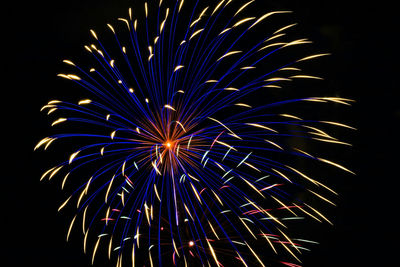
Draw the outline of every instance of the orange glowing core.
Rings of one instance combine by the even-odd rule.
[[[166,141],[164,144],[164,146],[168,149],[170,149],[172,147],[173,143],[170,141]]]

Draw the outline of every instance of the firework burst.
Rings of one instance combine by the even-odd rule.
[[[93,59],[92,66],[81,66],[73,60],[63,60],[73,69],[72,74],[58,74],[63,78],[70,80],[87,90],[91,97],[74,103],[52,100],[41,109],[50,115],[59,114],[51,126],[75,123],[77,131],[45,137],[34,149],[48,149],[50,145],[64,139],[75,139],[76,147],[65,161],[47,170],[40,180],[61,175],[63,190],[69,182],[76,187],[61,205],[59,211],[75,202],[77,211],[68,228],[67,239],[80,222],[83,235],[83,251],[91,253],[93,262],[100,250],[116,261],[116,266],[130,265],[229,266],[235,264],[253,266],[276,262],[289,266],[298,266],[301,262],[299,256],[309,240],[289,236],[288,225],[305,217],[321,222],[330,220],[313,206],[298,197],[298,192],[304,192],[321,201],[334,205],[330,198],[336,195],[334,191],[293,165],[294,159],[301,158],[332,166],[351,173],[348,169],[332,161],[312,155],[292,144],[298,140],[348,145],[329,134],[325,128],[335,127],[354,128],[334,121],[304,119],[297,115],[278,112],[291,105],[330,103],[350,105],[351,100],[338,97],[308,97],[268,102],[254,99],[297,79],[322,79],[302,72],[302,63],[328,54],[314,54],[297,57],[286,50],[311,43],[308,39],[288,40],[287,34],[296,24],[269,26],[263,36],[251,34],[256,28],[265,26],[271,17],[284,16],[289,11],[276,11],[257,16],[245,16],[246,10],[257,3],[253,0],[236,5],[229,0],[203,7],[199,0],[185,10],[184,0],[179,0],[170,5],[161,1],[144,4],[144,16],[136,19],[131,8],[127,18],[118,18],[118,26],[108,25],[114,44],[106,47],[94,30],[90,30],[94,43],[83,46]],[[283,54],[286,62],[276,61]]]

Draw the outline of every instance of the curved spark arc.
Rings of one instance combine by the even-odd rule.
[[[229,10],[232,1],[222,1],[204,8],[196,1],[186,23],[187,27],[182,40],[177,41],[177,31],[185,5],[183,0],[177,1],[171,10],[162,0],[157,5],[155,33],[151,31],[150,17],[154,14],[150,4],[144,2],[145,20],[133,19],[131,8],[128,19],[119,18],[129,35],[127,46],[112,25],[108,25],[129,72],[125,73],[122,64],[111,56],[94,30],[89,31],[97,43],[85,46],[100,68],[92,68],[88,72],[70,60],[63,61],[77,70],[80,74],[58,74],[63,78],[73,81],[90,92],[95,99],[83,99],[77,104],[53,100],[41,109],[50,115],[56,113],[71,113],[75,116],[57,118],[51,125],[56,126],[72,122],[87,125],[85,129],[95,131],[102,129],[99,133],[78,133],[60,134],[42,139],[35,148],[46,148],[60,139],[77,138],[92,142],[72,152],[67,160],[45,172],[41,179],[52,177],[69,168],[63,180],[62,187],[80,170],[92,166],[101,166],[61,204],[59,211],[76,198],[77,215],[81,213],[85,253],[89,233],[98,232],[92,252],[92,263],[100,244],[108,238],[108,254],[115,253],[118,267],[122,265],[130,245],[133,266],[138,260],[135,255],[147,250],[149,263],[162,265],[162,254],[169,250],[174,264],[178,258],[186,264],[191,257],[197,259],[201,265],[224,265],[220,255],[227,252],[220,246],[230,246],[229,255],[245,266],[264,265],[264,260],[251,243],[262,239],[274,253],[284,251],[299,264],[301,250],[307,250],[302,244],[310,241],[288,237],[286,222],[307,217],[332,224],[330,220],[314,207],[286,192],[284,188],[296,187],[329,204],[335,205],[330,199],[336,192],[287,163],[274,160],[274,154],[301,157],[335,167],[353,174],[349,169],[327,159],[318,157],[286,144],[285,138],[297,138],[330,144],[350,145],[328,134],[324,126],[355,129],[341,123],[306,119],[290,114],[265,113],[268,109],[302,102],[333,103],[350,105],[353,100],[337,97],[311,97],[287,100],[256,106],[241,102],[244,97],[266,88],[278,88],[284,83],[299,79],[321,79],[315,76],[303,74],[298,65],[305,61],[312,60],[328,54],[317,54],[292,60],[254,78],[246,79],[245,75],[270,57],[289,47],[311,43],[306,39],[284,41],[285,33],[296,24],[280,27],[245,50],[235,47],[248,34],[271,17],[290,12],[286,11],[269,12],[260,17],[239,17],[254,1],[245,2],[225,23],[218,23]],[[76,222],[76,215],[68,228],[67,240]],[[297,266],[285,260],[279,263],[290,266]],[[220,68],[227,62],[231,64],[225,69]],[[297,129],[292,131],[284,128],[289,126]],[[234,112],[224,111],[234,107]],[[139,31],[145,31],[142,39]]]

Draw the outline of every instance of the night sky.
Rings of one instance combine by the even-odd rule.
[[[294,11],[293,18],[304,35],[315,42],[314,50],[333,53],[320,67],[319,71],[326,79],[321,95],[336,95],[357,100],[352,108],[340,107],[339,120],[356,127],[359,131],[350,133],[342,139],[355,145],[349,149],[340,149],[346,153],[333,156],[357,173],[357,177],[343,174],[329,181],[340,194],[337,208],[327,211],[335,226],[324,224],[308,230],[317,232],[320,245],[312,246],[312,251],[304,254],[302,259],[304,267],[363,266],[395,266],[397,256],[399,227],[397,202],[399,173],[398,168],[398,131],[394,128],[400,124],[400,113],[398,79],[398,47],[394,39],[399,33],[398,15],[392,6],[380,1],[320,1],[258,0],[265,11],[273,9],[288,9]],[[1,242],[3,257],[1,266],[90,266],[90,255],[83,255],[81,235],[75,234],[69,243],[65,242],[66,231],[72,214],[60,214],[56,211],[64,198],[58,181],[40,183],[39,179],[43,171],[50,166],[45,160],[51,161],[51,153],[32,152],[35,144],[50,133],[49,119],[38,110],[50,100],[63,97],[68,91],[67,83],[55,76],[66,68],[60,61],[84,54],[82,45],[90,38],[88,29],[95,28],[99,32],[106,31],[105,24],[127,15],[127,9],[142,1],[91,0],[85,1],[72,0],[68,1],[55,1],[51,4],[37,1],[15,1],[11,7],[2,8],[2,41],[7,47],[1,53],[7,59],[2,61],[3,84],[1,88],[2,111],[3,155],[1,179],[2,198],[2,233]],[[97,262],[94,266],[113,266],[107,262]],[[77,90],[71,90],[69,97],[73,97]]]

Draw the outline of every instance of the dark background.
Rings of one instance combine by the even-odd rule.
[[[394,7],[384,2],[350,1],[272,1],[257,1],[267,9],[289,9],[295,11],[294,15],[304,33],[323,51],[329,51],[334,55],[322,66],[327,82],[328,91],[357,100],[356,104],[347,111],[344,120],[359,129],[347,139],[355,145],[344,163],[358,174],[338,179],[340,196],[337,208],[330,214],[335,226],[325,225],[318,229],[320,245],[314,246],[311,253],[306,253],[302,259],[305,266],[396,266],[396,241],[399,231],[397,200],[398,160],[398,133],[396,129],[400,119],[399,91],[397,87],[398,63],[398,49],[395,40],[399,32],[399,25]],[[88,40],[88,30],[127,15],[127,8],[133,5],[131,1],[84,1],[73,0],[69,1],[55,1],[50,4],[34,1],[16,1],[9,8],[3,7],[2,40],[8,47],[2,51],[2,73],[6,75],[2,80],[1,99],[4,110],[1,115],[3,136],[2,143],[3,153],[1,181],[2,197],[2,227],[1,242],[3,257],[1,266],[90,266],[90,256],[83,255],[81,238],[74,236],[71,243],[64,242],[68,221],[66,216],[57,214],[57,209],[61,201],[58,183],[39,183],[39,177],[47,164],[40,160],[46,158],[33,153],[33,148],[37,142],[48,134],[48,119],[38,111],[49,100],[61,96],[57,89],[61,81],[54,76],[63,70],[62,59],[81,53],[84,41]]]

